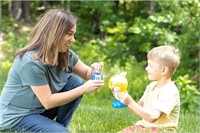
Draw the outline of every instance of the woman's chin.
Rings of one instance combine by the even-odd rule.
[[[61,53],[66,53],[68,50],[68,48],[66,49],[58,52]]]

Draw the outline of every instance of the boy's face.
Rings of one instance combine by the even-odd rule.
[[[162,75],[161,76],[162,72],[162,66],[157,62],[153,60],[149,60],[148,58],[148,64],[146,68],[145,69],[147,72],[149,81],[150,80],[159,80],[160,79]]]

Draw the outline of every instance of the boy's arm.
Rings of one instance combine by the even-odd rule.
[[[141,107],[143,107],[143,103],[140,99],[138,103]]]
[[[143,107],[143,102],[139,100],[138,105],[141,105],[139,106]],[[129,107],[129,109],[132,113],[136,114],[136,111],[135,113],[133,109],[132,111]]]
[[[126,104],[130,111],[141,117],[147,121],[152,123],[158,119],[160,117],[161,113],[159,110],[147,110],[144,108],[143,107],[143,103],[144,102],[140,101],[137,103],[135,102],[129,94],[128,95],[125,93],[118,93],[117,96],[120,101],[125,104]]]
[[[159,110],[151,110],[153,111],[146,110],[141,106],[138,104],[133,100],[131,101],[133,102],[131,102],[127,105],[130,111],[133,112],[147,121],[152,123],[156,121],[160,117],[161,113]]]

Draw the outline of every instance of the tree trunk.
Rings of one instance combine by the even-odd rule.
[[[29,17],[30,12],[29,7],[29,1],[23,1],[22,4],[22,17],[26,23],[27,22],[30,20],[30,15]]]
[[[155,11],[155,2],[156,1],[152,0],[150,2],[150,14],[153,15],[154,15]]]
[[[2,1],[0,0],[0,20],[2,17]]]
[[[8,8],[9,12],[9,17],[13,17],[15,21],[19,21],[23,19],[24,21],[28,21],[30,19],[29,16],[29,1],[25,1],[17,0],[19,1],[11,0],[9,2],[9,10]]]
[[[22,2],[20,1],[15,1],[11,0],[10,2],[9,0],[9,17],[13,17],[16,21],[21,19],[22,10],[21,5]]]

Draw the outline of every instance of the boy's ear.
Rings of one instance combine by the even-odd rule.
[[[162,71],[162,75],[168,74],[169,72],[169,68],[165,66],[163,66]]]

